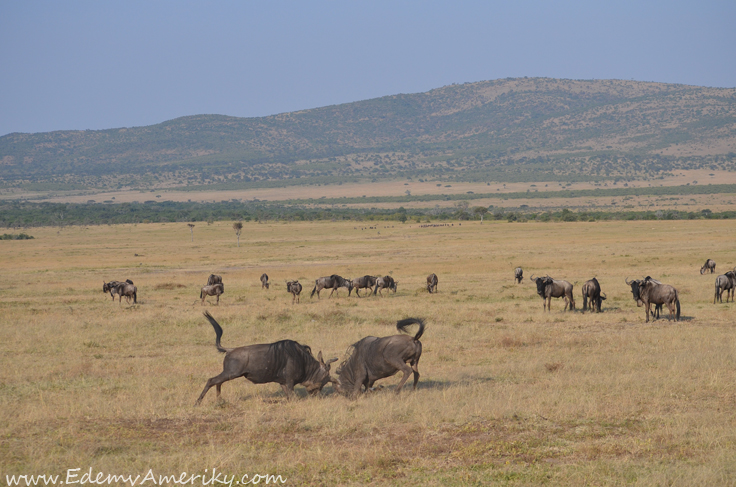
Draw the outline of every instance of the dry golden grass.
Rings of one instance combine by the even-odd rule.
[[[733,265],[734,226],[724,221],[594,222],[590,223],[472,223],[436,228],[394,224],[367,231],[352,223],[246,223],[239,248],[229,222],[195,226],[193,244],[186,224],[167,224],[33,229],[34,241],[2,241],[0,337],[0,465],[3,474],[64,474],[68,468],[126,474],[198,472],[214,468],[230,474],[280,473],[290,485],[465,485],[469,484],[554,485],[730,485],[736,480],[735,363],[734,304],[712,305],[714,276],[698,274],[705,257],[715,259],[721,272]],[[222,357],[214,348],[214,333],[200,313],[207,308],[224,327],[224,347],[294,338],[329,357],[342,355],[348,346],[365,335],[393,335],[396,320],[412,315],[427,319],[418,391],[392,394],[399,377],[379,381],[387,387],[351,402],[326,387],[321,398],[308,398],[300,386],[297,400],[286,401],[278,384],[254,385],[240,379],[223,385],[221,404],[211,390],[200,407],[192,406],[208,378],[221,372]],[[596,275],[608,297],[602,314],[564,313],[558,300],[547,315],[528,278],[534,272],[573,281],[578,302],[581,283]],[[644,310],[635,306],[623,278],[654,276],[680,289],[683,320],[677,323],[664,319],[644,324]],[[308,298],[315,278],[333,273],[349,276],[392,273],[399,291],[384,298]],[[102,281],[128,278],[138,286],[138,306],[114,303],[101,292]],[[212,271],[223,276],[226,291],[218,306],[199,304],[199,290]],[[300,305],[292,305],[284,281],[297,278],[305,285]],[[426,276],[433,271],[439,275],[439,294],[428,295],[423,289]],[[513,283],[513,269],[519,264],[526,270],[523,285]],[[271,290],[261,290],[258,278],[264,270],[271,277]]]

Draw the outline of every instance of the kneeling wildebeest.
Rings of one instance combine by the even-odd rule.
[[[295,385],[302,383],[310,394],[317,394],[330,380],[330,364],[338,359],[336,357],[324,362],[320,350],[317,361],[313,356],[310,347],[291,340],[284,340],[268,344],[259,344],[234,348],[225,348],[221,346],[222,328],[209,313],[205,311],[204,315],[213,327],[216,334],[216,347],[219,352],[226,353],[223,364],[223,371],[217,376],[209,379],[195,404],[200,404],[205,395],[212,386],[216,386],[217,396],[219,400],[223,383],[242,376],[255,384],[274,382],[280,384],[288,398],[292,397]]]
[[[433,273],[428,276],[426,281],[427,283],[427,289],[430,294],[434,292],[436,293],[437,291],[438,279],[437,274]]]
[[[392,277],[387,275],[382,277],[377,278],[375,285],[374,294],[378,293],[380,296],[384,296],[382,294],[383,289],[387,289],[392,290],[395,294],[397,291],[398,282],[393,279]]]
[[[348,288],[349,294],[352,289],[352,281],[344,278],[338,275],[332,275],[327,277],[321,277],[315,281],[315,286],[311,293],[310,298],[314,296],[316,291],[319,300],[320,298],[320,291],[323,289],[332,289],[329,297],[341,287]]]
[[[586,311],[588,307],[588,300],[590,300],[590,308],[594,311],[601,312],[602,300],[606,299],[605,293],[601,292],[600,285],[596,278],[594,278],[585,282],[582,287],[583,305],[583,311]]]
[[[208,277],[207,284],[205,285],[210,285],[221,284],[223,283],[222,278],[221,276],[213,274],[212,274]]]
[[[704,265],[701,267],[700,272],[701,275],[708,271],[710,271],[711,274],[715,272],[716,264],[712,259],[707,259]]]
[[[548,276],[535,278],[531,275],[530,279],[537,284],[537,292],[544,302],[544,310],[551,311],[551,298],[558,298],[563,297],[565,301],[565,310],[570,309],[571,311],[575,308],[575,304],[573,296],[573,285],[567,281],[554,279]]]
[[[263,273],[260,278],[261,284],[262,284],[262,288],[269,289],[270,284],[268,275],[265,273]]]
[[[673,286],[659,283],[647,276],[644,280],[639,280],[625,281],[631,288],[632,294],[635,300],[642,302],[645,307],[646,322],[649,322],[649,317],[651,308],[651,304],[662,304],[667,305],[670,312],[669,320],[673,317],[678,321],[680,317],[680,304],[677,290]]]
[[[288,281],[286,285],[287,291],[291,293],[293,297],[292,300],[293,305],[295,301],[299,304],[299,297],[302,290],[302,286],[298,281]]]
[[[419,340],[424,332],[425,326],[423,320],[415,318],[409,318],[397,322],[397,330],[406,334],[406,328],[413,324],[418,324],[419,328],[414,337],[407,335],[395,335],[381,338],[370,336],[362,339],[351,346],[349,352],[349,356],[345,359],[337,370],[338,378],[333,381],[338,392],[353,397],[360,393],[364,386],[366,391],[372,388],[375,381],[384,378],[392,376],[402,370],[403,376],[395,391],[398,395],[412,371],[414,375],[414,390],[419,380],[418,362],[422,352],[422,344]]]
[[[200,299],[201,297],[201,304],[204,305],[207,296],[216,296],[217,299],[216,304],[219,305],[219,299],[220,295],[224,294],[224,284],[220,283],[221,284],[209,285],[205,286],[201,288]]]
[[[716,278],[715,285],[714,305],[717,300],[722,303],[722,294],[725,290],[727,294],[727,304],[730,297],[732,302],[735,288],[736,289],[736,271],[727,271],[724,275],[720,275]]]
[[[523,270],[521,267],[517,267],[515,270],[515,282],[517,283],[521,283],[523,279]]]
[[[349,297],[353,288],[356,290],[356,296],[360,297],[359,293],[359,289],[369,289],[370,293],[373,293],[373,288],[376,284],[378,278],[373,276],[365,275],[365,276],[352,279],[352,288],[349,292]]]

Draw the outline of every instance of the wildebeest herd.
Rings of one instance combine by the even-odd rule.
[[[256,384],[274,382],[281,385],[287,397],[292,397],[295,385],[302,384],[310,394],[318,394],[328,382],[333,384],[336,391],[350,397],[372,389],[375,381],[404,372],[395,392],[399,393],[410,375],[414,375],[415,390],[419,379],[418,363],[422,352],[422,344],[419,340],[425,331],[425,322],[418,318],[409,318],[396,322],[397,330],[406,334],[381,337],[368,336],[351,345],[345,359],[337,369],[335,379],[330,374],[330,365],[339,359],[335,358],[324,361],[321,350],[315,360],[309,346],[290,340],[232,348],[221,347],[222,328],[209,313],[205,312],[205,316],[215,330],[217,350],[225,354],[222,373],[208,380],[196,403],[200,403],[210,388],[215,385],[219,399],[222,384],[241,376]],[[678,290],[672,286],[647,276],[641,279],[625,280],[637,305],[645,307],[645,318],[648,323],[651,316],[658,317],[663,306],[667,306],[670,319],[679,320],[681,311]],[[397,292],[398,282],[388,275],[380,277],[367,275],[352,280],[334,274],[316,279],[310,297],[320,297],[320,290],[331,289],[330,296],[342,288],[360,298],[359,290],[367,288],[369,295],[382,296],[382,290]],[[551,298],[563,298],[565,302],[564,310],[574,310],[573,284],[565,280],[555,279],[547,275],[535,278],[533,274],[530,279],[536,286],[537,293],[543,300],[543,311],[551,311]],[[597,278],[593,277],[582,285],[583,311],[602,312],[602,303],[606,297]],[[117,293],[121,304],[123,296],[137,304],[137,289],[131,280],[103,282],[103,292],[110,293],[113,302]],[[716,277],[714,303],[722,301],[723,291],[733,303],[736,287],[736,267],[730,271]],[[225,288],[221,276],[211,274],[199,294],[203,305],[207,296],[216,296],[218,305]],[[299,301],[302,285],[296,280],[286,281],[286,291],[292,294],[292,304]],[[426,279],[426,291],[431,294],[437,292],[438,278],[433,272]],[[708,258],[699,271],[714,273],[716,264]],[[517,266],[514,270],[514,281],[519,285],[523,279],[523,269]],[[270,289],[269,276],[264,272],[260,278],[262,289]],[[407,327],[417,324],[418,329],[414,336],[407,335]]]

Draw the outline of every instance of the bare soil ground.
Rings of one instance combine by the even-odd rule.
[[[3,474],[66,474],[67,469],[129,475],[225,472],[229,475],[281,474],[289,485],[732,485],[736,476],[736,421],[734,417],[736,348],[733,303],[713,304],[714,275],[698,273],[707,256],[716,260],[718,274],[736,265],[732,250],[736,227],[717,221],[692,221],[561,223],[452,222],[442,227],[319,222],[245,224],[239,249],[230,222],[195,225],[193,243],[185,223],[32,229],[35,240],[0,242],[0,301],[0,469]],[[225,383],[219,404],[212,389],[199,408],[192,406],[208,378],[220,373],[223,358],[214,347],[214,332],[201,313],[208,309],[224,327],[224,347],[292,338],[330,357],[342,357],[348,345],[367,335],[394,335],[396,320],[415,315],[427,319],[418,390],[393,394],[399,376],[378,382],[386,387],[350,401],[327,386],[320,397],[308,397],[300,386],[297,399],[287,402],[278,384],[254,385],[241,379]],[[644,322],[644,308],[637,308],[623,279],[651,275],[678,288],[682,304],[682,320]],[[315,278],[334,273],[349,277],[391,274],[399,283],[397,293],[383,297],[309,297]],[[574,282],[578,310],[564,313],[558,299],[547,314],[528,277],[535,272]],[[138,305],[112,303],[102,291],[102,281],[128,278],[138,286]],[[582,313],[581,284],[596,275],[608,297],[600,314]],[[212,272],[222,275],[226,289],[219,306],[199,304],[199,289]],[[294,306],[283,282],[296,277],[305,285],[300,304]],[[439,293],[430,295],[424,290],[425,277],[433,271],[439,276]],[[513,269],[520,264],[526,272],[522,285],[513,283]],[[267,271],[272,289],[262,291],[258,277]]]

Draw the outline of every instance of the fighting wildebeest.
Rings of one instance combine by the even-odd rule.
[[[119,304],[122,301],[122,297],[126,297],[127,303],[130,303],[131,296],[133,299],[133,303],[136,304],[137,302],[137,288],[130,280],[126,280],[126,282],[120,282],[111,290],[111,294],[119,294]]]
[[[338,275],[332,275],[327,277],[322,277],[316,280],[315,281],[315,286],[311,293],[310,298],[314,296],[316,291],[319,300],[320,298],[320,291],[323,289],[331,289],[330,298],[332,293],[338,291],[338,289],[342,287],[347,288],[349,292],[352,290],[352,281],[344,278]]]
[[[705,273],[705,272],[709,270],[711,274],[715,272],[716,264],[712,259],[707,259],[704,265],[701,267],[700,272],[701,275]]]
[[[573,285],[567,281],[554,279],[548,276],[535,278],[532,275],[529,279],[536,283],[538,295],[544,300],[544,310],[551,311],[551,298],[558,298],[563,297],[565,301],[565,306],[564,310],[570,309],[571,311],[575,308],[575,304],[573,296]]]
[[[601,292],[600,284],[595,277],[585,282],[582,287],[583,305],[583,311],[586,311],[588,307],[588,300],[590,300],[590,308],[594,311],[601,312],[602,300],[606,299],[606,294]]]
[[[105,283],[103,279],[103,292],[107,293],[109,292],[113,302],[114,300],[114,296],[117,292],[117,289],[119,285],[124,283],[133,284],[133,281],[127,278],[126,281],[112,281]]]
[[[295,385],[302,383],[310,394],[317,394],[330,380],[330,364],[338,359],[336,357],[324,362],[320,350],[317,361],[313,356],[310,347],[291,340],[282,340],[274,343],[245,346],[234,348],[225,348],[221,346],[222,328],[209,313],[205,311],[204,315],[213,327],[216,334],[216,347],[219,352],[226,353],[223,363],[223,372],[209,379],[195,404],[200,404],[205,395],[212,386],[216,386],[217,396],[219,400],[223,383],[242,376],[255,384],[274,382],[280,384],[288,398],[292,397]]]
[[[402,370],[403,376],[395,391],[398,394],[413,371],[415,390],[419,379],[418,362],[421,356],[422,344],[419,340],[423,334],[425,327],[423,320],[415,318],[407,318],[396,323],[397,330],[403,333],[407,333],[406,328],[413,324],[418,324],[419,328],[414,336],[404,335],[396,335],[380,338],[371,336],[366,337],[355,343],[349,349],[348,356],[337,369],[338,378],[333,381],[337,391],[352,397],[360,393],[364,386],[366,391],[372,388],[375,381],[384,378],[392,376]]]
[[[299,298],[302,290],[302,286],[298,281],[288,281],[286,285],[287,291],[291,293],[293,297],[292,300],[293,305],[295,301],[299,304]]]
[[[438,278],[436,274],[432,273],[427,277],[426,282],[426,286],[429,293],[437,292]]]
[[[651,308],[651,304],[662,304],[667,305],[670,312],[669,320],[674,316],[677,322],[680,317],[680,304],[677,290],[673,286],[656,282],[648,276],[645,279],[628,281],[626,278],[626,283],[631,286],[632,294],[635,300],[642,302],[645,308],[646,322],[649,322],[649,317]]]
[[[356,289],[356,296],[360,297],[359,293],[359,289],[363,289],[367,288],[373,294],[373,288],[376,284],[378,278],[374,276],[364,275],[366,276],[354,278],[352,281],[352,288],[349,292],[349,297],[352,289]]]
[[[218,275],[212,274],[208,277],[207,284],[205,285],[209,285],[222,284],[222,277]]]
[[[262,288],[269,289],[270,284],[268,275],[265,273],[263,273],[260,277],[261,285],[262,283]]]
[[[515,282],[517,283],[521,283],[523,279],[523,270],[521,267],[517,267],[515,270]]]
[[[391,276],[386,275],[382,277],[378,277],[375,284],[374,294],[378,293],[381,297],[383,289],[387,289],[392,290],[395,294],[397,291],[398,282],[394,280]]]
[[[722,303],[722,294],[725,290],[727,294],[727,304],[730,297],[732,302],[735,288],[736,289],[736,269],[727,272],[723,275],[719,275],[716,279],[715,286],[714,305],[717,300]]]
[[[224,284],[220,283],[219,284],[207,285],[201,288],[200,298],[201,300],[201,304],[204,305],[207,296],[216,296],[216,305],[219,305],[219,299],[220,295],[224,294]]]

